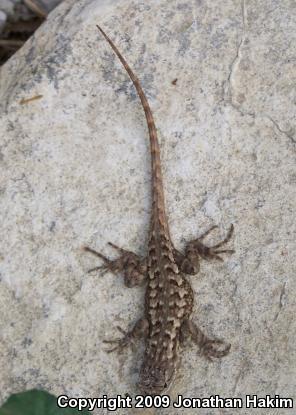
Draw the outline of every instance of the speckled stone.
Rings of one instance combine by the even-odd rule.
[[[126,289],[121,278],[107,274],[103,276],[87,274],[88,269],[100,264],[95,258],[82,252],[81,247],[87,244],[111,256],[117,255],[107,244],[108,240],[145,256],[150,209],[150,170],[147,133],[143,112],[131,82],[94,25],[99,23],[116,43],[139,76],[154,113],[161,144],[167,206],[172,237],[178,248],[215,223],[221,229],[207,237],[210,244],[220,239],[233,222],[236,236],[229,245],[237,251],[223,263],[202,261],[200,275],[190,278],[197,297],[193,319],[206,333],[232,342],[231,354],[220,361],[210,362],[201,357],[194,346],[184,349],[180,375],[173,391],[187,397],[207,397],[218,394],[222,397],[243,397],[248,394],[296,397],[296,344],[295,212],[296,196],[295,141],[295,7],[292,1],[175,0],[79,2],[68,0],[55,9],[24,47],[0,69],[1,196],[0,365],[0,388],[2,401],[12,392],[38,387],[57,395],[64,393],[78,397],[137,393],[136,385],[143,349],[140,343],[137,353],[127,349],[119,355],[105,353],[102,339],[117,337],[116,324],[126,329],[142,315],[144,288]],[[21,105],[20,100],[42,95],[40,99]],[[197,410],[183,409],[177,414],[195,414]],[[213,415],[213,409],[202,409],[198,414]],[[248,415],[256,411],[243,408],[239,414]],[[255,414],[270,414],[272,410],[262,409]],[[173,409],[161,409],[160,414],[171,414]],[[281,415],[283,410],[277,409],[272,414]],[[126,410],[117,410],[117,415],[126,414]]]

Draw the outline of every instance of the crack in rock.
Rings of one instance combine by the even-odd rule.
[[[284,282],[284,283],[281,289],[279,300],[278,311],[275,316],[274,319],[275,322],[277,320],[281,310],[284,306],[284,304],[283,299],[286,293],[286,290],[287,282]]]
[[[241,60],[242,55],[241,50],[243,44],[245,40],[245,25],[247,13],[246,10],[245,0],[242,0],[241,4],[242,26],[242,35],[236,51],[236,54],[230,66],[230,70],[226,81],[224,81],[223,90],[223,100],[228,103],[234,108],[240,111],[240,106],[233,101],[234,79],[234,75],[236,71]],[[246,114],[252,116],[254,114]]]
[[[292,129],[288,131],[283,130],[279,125],[272,117],[267,115],[266,118],[270,120],[278,131],[279,133],[283,134],[295,144],[296,144],[296,138],[292,135],[291,131]]]

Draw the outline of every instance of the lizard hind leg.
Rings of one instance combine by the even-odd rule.
[[[201,354],[207,358],[208,360],[212,361],[212,358],[221,358],[225,356],[229,353],[231,346],[230,344],[223,341],[219,339],[212,339],[205,335],[201,329],[194,324],[191,320],[187,319],[184,322],[181,327],[180,338],[181,342],[184,342],[185,338],[189,336],[193,341],[199,347]]]
[[[121,272],[124,276],[124,282],[127,287],[133,287],[139,285],[143,283],[146,277],[146,260],[141,258],[137,255],[130,251],[125,250],[110,242],[108,244],[119,252],[119,257],[113,260],[111,260],[102,254],[89,247],[84,247],[84,250],[93,254],[100,258],[104,263],[100,266],[92,268],[88,272],[100,270],[104,273],[110,271],[116,274]]]

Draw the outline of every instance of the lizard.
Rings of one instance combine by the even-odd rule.
[[[85,251],[92,253],[102,260],[103,264],[89,270],[89,272],[100,270],[104,272],[109,271],[118,274],[123,274],[125,286],[132,287],[147,283],[145,295],[145,316],[138,320],[130,331],[125,331],[120,327],[116,328],[124,335],[120,338],[103,341],[112,345],[108,351],[120,350],[129,345],[134,345],[135,340],[142,337],[146,338],[146,345],[142,364],[140,370],[138,386],[142,393],[152,395],[161,394],[169,390],[180,364],[180,352],[186,338],[190,337],[207,359],[221,358],[229,353],[231,345],[219,339],[208,337],[191,319],[194,298],[192,288],[186,275],[194,275],[199,271],[201,258],[223,260],[220,254],[225,253],[234,253],[232,249],[220,249],[222,245],[226,244],[232,236],[234,228],[232,224],[226,236],[221,242],[211,247],[204,245],[203,240],[217,225],[213,226],[197,238],[188,242],[183,253],[175,248],[170,235],[168,220],[166,213],[163,180],[161,165],[160,150],[155,123],[148,101],[138,78],[113,42],[99,25],[98,29],[108,43],[128,74],[139,96],[146,118],[149,136],[151,163],[152,203],[148,242],[147,256],[143,258],[110,242],[109,243],[119,254],[118,258],[111,260],[101,253],[89,247],[84,247]]]

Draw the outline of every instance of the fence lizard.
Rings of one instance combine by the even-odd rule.
[[[206,336],[201,329],[194,324],[190,318],[193,307],[193,290],[184,274],[195,275],[199,270],[200,258],[223,260],[219,254],[226,253],[234,253],[229,249],[220,250],[220,247],[229,241],[233,233],[233,224],[230,228],[224,240],[211,247],[204,245],[202,241],[216,225],[212,227],[198,238],[188,242],[183,254],[175,248],[171,239],[165,205],[159,143],[156,128],[150,107],[144,92],[137,77],[112,41],[98,25],[99,30],[111,47],[123,65],[135,87],[142,104],[147,122],[150,141],[152,181],[152,208],[149,233],[148,252],[146,258],[141,258],[136,254],[109,243],[119,254],[117,259],[111,260],[102,254],[88,247],[83,248],[103,260],[103,264],[88,271],[100,270],[123,274],[125,285],[129,287],[137,286],[147,280],[147,285],[145,297],[145,315],[134,326],[131,331],[125,332],[118,326],[119,331],[123,334],[123,338],[104,341],[113,345],[108,351],[120,350],[132,343],[138,338],[144,337],[146,341],[146,346],[138,384],[139,388],[143,393],[152,395],[164,393],[170,387],[179,364],[180,356],[180,349],[186,337],[190,336],[194,343],[199,346],[200,351],[207,359],[220,358],[228,354],[231,345],[217,339],[212,339]]]

